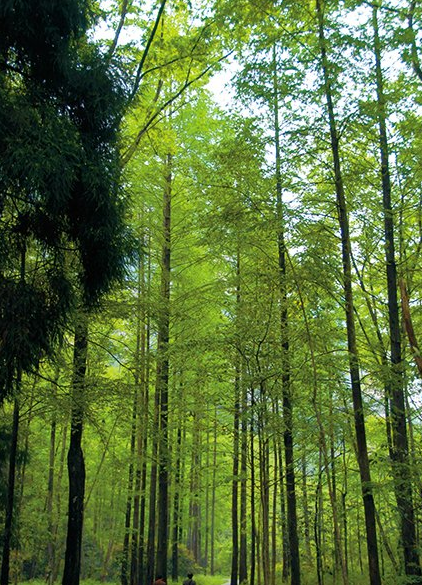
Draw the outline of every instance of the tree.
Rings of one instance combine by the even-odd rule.
[[[343,269],[343,281],[348,347],[350,375],[352,389],[354,416],[357,446],[357,453],[365,512],[366,533],[370,580],[372,585],[380,585],[381,579],[379,566],[376,528],[375,507],[371,485],[371,481],[361,387],[359,361],[356,340],[352,283],[350,229],[340,159],[339,140],[332,93],[324,26],[324,5],[321,1],[317,0],[316,5],[319,45],[327,110],[334,170],[334,176],[341,240],[341,249]]]
[[[416,540],[415,519],[413,504],[406,419],[406,410],[403,387],[403,365],[400,320],[399,316],[398,285],[394,231],[394,222],[391,195],[392,188],[389,161],[389,146],[387,134],[387,119],[385,106],[384,83],[382,70],[381,49],[378,21],[378,8],[374,6],[372,19],[374,38],[374,49],[376,73],[376,85],[378,112],[380,159],[384,220],[385,261],[386,267],[389,324],[390,334],[390,353],[391,367],[390,371],[392,436],[393,440],[393,472],[396,484],[395,490],[401,523],[401,535],[404,552],[405,574],[422,577]]]
[[[2,194],[1,203],[1,283],[0,328],[3,340],[0,357],[0,387],[2,399],[14,394],[16,402],[19,398],[22,375],[35,369],[42,355],[52,351],[79,290],[83,303],[91,307],[123,272],[125,240],[124,205],[119,197],[117,135],[124,99],[124,93],[111,78],[106,63],[94,46],[86,42],[85,35],[89,22],[87,4],[76,0],[65,3],[43,2],[31,6],[12,3],[2,6],[0,15],[1,33],[1,155]],[[8,581],[9,563],[10,524],[8,520],[2,566],[2,584]],[[9,502],[13,506],[14,457],[10,459]],[[13,439],[17,441],[19,414],[17,410]]]

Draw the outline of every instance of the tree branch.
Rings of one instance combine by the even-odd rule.
[[[125,166],[129,161],[135,152],[143,136],[162,112],[177,99],[182,95],[184,91],[207,74],[211,70],[233,53],[233,50],[231,50],[216,61],[207,67],[199,74],[190,80],[187,78],[183,84],[176,93],[163,104],[149,119],[138,133],[133,143],[131,144],[123,155],[121,160],[122,166]]]
[[[401,291],[402,310],[403,318],[408,339],[411,352],[414,360],[417,366],[420,377],[422,377],[422,357],[420,351],[418,342],[415,334],[409,307],[409,298],[404,280],[401,278],[399,281],[400,293]]]
[[[107,54],[106,60],[109,62],[112,58],[117,46],[121,31],[123,27],[126,17],[128,9],[130,5],[128,0],[123,0],[119,23],[113,40],[111,45]]]
[[[139,88],[143,68],[151,46],[156,34],[167,0],[162,0],[156,18],[155,22],[150,34],[145,48],[137,69],[134,85],[130,94],[129,98],[129,102],[133,100]]]

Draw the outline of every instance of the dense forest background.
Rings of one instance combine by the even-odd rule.
[[[422,584],[420,557],[422,518],[421,436],[422,220],[422,4],[417,0],[241,0],[137,2],[133,0],[0,1],[0,382],[1,400],[0,451],[1,585],[34,579],[77,585],[80,579],[150,585],[158,572],[176,581],[187,572],[230,576],[231,584]]]

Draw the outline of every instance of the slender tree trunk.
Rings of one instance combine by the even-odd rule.
[[[157,466],[159,434],[159,392],[156,385],[155,391],[154,406],[154,432],[152,440],[151,466],[150,471],[149,505],[148,528],[147,544],[146,565],[146,576],[145,585],[152,585],[155,573],[155,559],[156,561],[155,550],[156,522],[156,513],[157,509],[156,505],[157,485]]]
[[[231,585],[237,585],[238,581],[239,551],[239,539],[238,506],[239,466],[239,430],[240,410],[239,406],[240,396],[240,373],[238,363],[236,363],[235,384],[234,414],[233,429],[233,464],[232,471],[233,475],[232,484],[232,504],[231,508],[232,530],[232,553],[231,576]]]
[[[278,487],[278,462],[276,440],[274,436],[273,445],[274,460],[273,479],[273,488],[272,511],[272,523],[271,546],[271,585],[275,585],[276,581],[276,572],[277,550],[277,521]],[[275,408],[273,408],[273,412],[275,413]]]
[[[16,374],[14,393],[14,403],[11,442],[9,458],[8,480],[6,506],[5,513],[5,523],[3,537],[3,544],[2,559],[0,575],[0,585],[8,585],[10,568],[10,555],[13,526],[15,502],[15,488],[19,431],[20,414],[19,411],[19,401],[22,383],[22,369],[19,358],[15,358],[18,365],[16,367],[14,374]],[[25,283],[26,267],[26,243],[23,241],[21,251],[20,274],[20,280],[23,285]],[[13,385],[13,380],[9,383]],[[8,389],[13,390],[13,387]]]
[[[22,463],[17,470],[17,481],[19,485],[19,491],[15,506],[15,513],[18,519],[21,517],[24,499],[25,479],[26,469],[29,458],[30,427],[33,416],[34,399],[37,381],[38,381],[36,376],[35,376],[32,384],[30,398],[25,417],[26,423],[24,427],[19,429],[20,441],[23,437],[23,449],[21,455]],[[20,542],[19,523],[18,524],[18,529],[16,532],[16,537],[18,548]]]
[[[19,404],[18,399],[21,383],[21,372],[18,371],[16,382],[16,397],[14,401],[13,418],[9,459],[8,483],[5,516],[5,525],[3,535],[3,548],[0,585],[8,585],[9,581],[10,563],[10,555],[13,526],[13,517],[15,493],[16,462],[17,456],[18,437],[19,429]]]
[[[84,457],[81,444],[82,440],[84,412],[85,391],[85,379],[87,363],[88,335],[87,316],[79,314],[76,319],[74,343],[73,366],[72,397],[71,433],[68,457],[69,495],[68,508],[68,521],[65,558],[65,562],[62,585],[79,585],[81,562],[81,555],[85,486],[85,470]]]
[[[310,566],[312,559],[311,547],[310,540],[310,523],[309,512],[308,493],[307,470],[307,466],[306,453],[303,451],[301,459],[302,483],[303,504],[304,522],[304,527],[305,545],[307,560]]]
[[[61,516],[62,507],[61,490],[63,475],[64,475],[66,455],[67,445],[68,425],[68,415],[63,422],[62,429],[62,433],[59,462],[60,462],[56,485],[56,495],[55,499],[56,503],[56,518],[54,523],[53,532],[54,546],[56,547],[55,560],[55,564],[53,570],[52,582],[55,583],[58,577],[60,570],[61,560],[63,545],[57,544],[60,542],[58,538],[59,526],[59,519]]]
[[[412,583],[422,583],[420,563],[416,540],[415,521],[412,490],[410,462],[406,423],[406,414],[403,385],[403,367],[399,310],[397,290],[397,270],[395,258],[394,227],[393,213],[391,199],[391,183],[389,167],[389,153],[386,124],[385,101],[381,63],[381,51],[377,15],[377,6],[373,7],[374,51],[375,57],[379,131],[379,137],[384,218],[384,230],[389,321],[390,335],[391,379],[391,412],[393,447],[393,473],[396,484],[397,505],[400,517],[401,527],[401,537],[404,555],[404,566],[406,575],[419,577],[419,579],[412,578]]]
[[[209,483],[210,455],[210,431],[208,417],[207,418],[206,446],[206,456],[205,483],[205,515],[204,538],[204,553],[203,560],[204,572],[206,575],[208,571],[209,559],[209,513],[210,487]]]
[[[258,425],[259,466],[260,509],[260,553],[259,557],[261,561],[263,581],[265,585],[270,584],[271,580],[270,549],[270,523],[269,519],[270,509],[270,499],[269,456],[269,446],[268,415],[267,411],[268,405],[268,394],[264,382],[260,381],[260,387]]]
[[[255,585],[256,560],[257,554],[257,530],[256,523],[255,500],[255,466],[251,464],[251,478],[250,501],[251,531],[250,565],[250,577],[249,581],[250,585]],[[251,389],[251,405],[250,428],[250,458],[251,462],[255,462],[255,449],[254,442],[255,430],[254,419],[256,415],[256,409],[254,391],[253,386]]]
[[[378,320],[377,313],[375,308],[369,300],[375,296],[372,290],[367,291],[364,281],[355,263],[354,264],[355,271],[358,277],[360,286],[365,295],[366,305],[374,327],[377,338],[379,349],[379,356],[381,368],[381,376],[383,380],[384,390],[384,406],[386,425],[386,437],[390,459],[393,460],[393,452],[392,429],[390,411],[391,383],[391,377],[388,373],[389,369],[387,354]]]
[[[200,562],[200,557],[201,543],[200,538],[201,532],[200,528],[201,512],[201,502],[200,500],[201,486],[201,420],[200,407],[196,406],[193,418],[192,441],[192,453],[190,479],[190,498],[189,509],[190,515],[189,547],[197,564]]]
[[[322,533],[322,464],[322,452],[321,445],[319,445],[319,466],[318,481],[315,496],[315,505],[314,528],[314,537],[316,552],[316,567],[317,571],[318,585],[324,585],[322,554],[322,541],[321,537]]]
[[[281,432],[276,432],[276,454],[278,461],[278,478],[280,498],[280,513],[282,536],[282,579],[283,583],[287,581],[290,574],[290,568],[291,564],[289,558],[290,553],[289,546],[289,536],[287,528],[286,513],[285,481],[285,477],[283,459],[283,447],[281,437]],[[276,400],[275,407],[277,420],[280,421],[279,427],[281,426],[281,422],[278,402]]]
[[[287,509],[287,519],[289,538],[291,573],[291,585],[301,585],[299,544],[297,522],[295,475],[294,466],[293,439],[293,409],[292,392],[290,376],[290,349],[288,321],[286,275],[286,253],[282,196],[280,146],[280,139],[276,50],[274,44],[273,49],[274,108],[275,145],[276,157],[276,199],[278,260],[279,266],[281,305],[281,338],[283,362],[282,367],[282,395],[284,426],[284,438],[286,485]]]
[[[332,406],[332,397],[330,397],[330,406],[329,421],[331,421],[330,437],[331,447],[331,457],[329,457],[329,451],[326,439],[322,413],[320,404],[318,404],[318,379],[317,364],[315,355],[313,338],[311,332],[300,285],[292,265],[291,267],[294,275],[302,313],[304,321],[311,359],[312,371],[312,381],[313,389],[311,401],[315,412],[319,434],[319,439],[320,453],[323,458],[324,466],[327,479],[327,484],[332,511],[335,562],[333,571],[335,576],[336,571],[340,568],[344,585],[348,585],[348,574],[341,544],[341,534],[337,499],[334,445],[334,430],[332,426],[333,417]]]
[[[422,358],[419,346],[418,340],[417,340],[411,316],[409,302],[409,297],[404,279],[400,279],[399,283],[401,294],[401,299],[402,315],[411,353],[414,360],[417,366],[419,377],[422,378]]]
[[[142,437],[143,445],[142,450],[144,455],[142,462],[141,490],[139,528],[138,572],[138,584],[145,584],[146,575],[144,558],[145,556],[145,526],[146,504],[147,468],[148,440],[149,404],[150,364],[150,316],[147,312],[144,317],[145,319],[144,329],[145,341],[145,363],[141,373],[144,373],[145,379],[141,381],[144,389],[143,395],[142,412]],[[145,249],[148,250],[147,255],[146,287],[142,281],[142,292],[148,298],[150,298],[151,275],[151,253],[150,251],[151,243],[149,235],[146,239]]]
[[[348,576],[349,574],[349,564],[348,560],[349,556],[348,551],[348,528],[347,507],[346,503],[347,499],[348,483],[348,478],[346,460],[346,451],[344,435],[343,434],[342,443],[342,451],[343,473],[343,487],[341,496],[342,510],[343,530],[344,552],[344,557],[345,569]]]
[[[279,436],[277,436],[278,465],[279,473],[280,499],[280,511],[282,534],[282,579],[283,583],[287,581],[289,577],[291,564],[290,559],[289,536],[287,527],[286,508],[285,481],[285,476],[283,458],[283,448]],[[277,411],[278,413],[278,406]]]
[[[56,547],[54,531],[53,509],[54,497],[54,475],[55,461],[56,443],[57,421],[57,417],[55,405],[56,395],[56,387],[59,377],[60,371],[57,366],[55,374],[54,381],[51,391],[52,392],[53,406],[51,419],[50,436],[49,463],[48,481],[46,506],[47,520],[47,530],[48,534],[47,551],[48,561],[47,559],[46,580],[49,585],[52,585],[53,581],[56,551]]]
[[[168,399],[169,377],[169,334],[170,312],[171,262],[171,208],[172,186],[172,155],[168,154],[166,158],[165,171],[165,179],[163,195],[163,234],[164,238],[162,250],[161,267],[161,286],[160,293],[161,309],[159,317],[157,344],[157,370],[156,381],[159,393],[159,459],[158,482],[158,512],[157,541],[157,573],[166,578],[167,574],[168,526],[168,497],[169,467],[170,461],[168,443]]]
[[[186,467],[186,463],[187,463],[184,450],[186,443],[187,432],[186,425],[183,425],[182,438],[182,451],[181,462],[180,481],[181,485],[185,485]],[[186,498],[184,490],[181,490],[180,497],[180,518],[184,519],[185,515],[184,511],[185,507]],[[186,530],[182,520],[179,524],[179,542],[184,542],[185,538]]]
[[[137,431],[136,468],[134,487],[133,512],[132,525],[130,565],[130,581],[131,585],[137,585],[139,558],[138,560],[139,546],[139,533],[140,511],[140,495],[142,472],[142,461],[143,457],[142,448],[142,436],[140,430]]]
[[[53,537],[53,508],[54,486],[54,467],[55,453],[56,431],[56,413],[54,408],[51,425],[50,436],[49,470],[48,481],[47,506],[46,505],[47,519],[47,528],[48,534],[47,553],[48,559],[46,580],[50,585],[52,584],[53,570],[55,563],[55,543]]]
[[[128,484],[126,505],[125,518],[125,531],[124,535],[123,548],[121,572],[121,585],[128,585],[129,564],[130,556],[130,534],[133,498],[134,476],[136,442],[137,411],[138,393],[138,388],[135,384],[135,392],[133,400],[132,413],[131,433],[130,452],[130,458],[128,474]]]
[[[361,526],[359,508],[357,508],[357,530],[358,552],[358,557],[360,572],[362,576],[364,573],[363,565],[362,550],[361,541],[362,543],[361,530]]]
[[[240,537],[239,560],[239,585],[245,585],[247,582],[247,496],[247,460],[248,438],[247,415],[247,387],[243,380],[241,392],[241,437],[240,442],[241,458],[240,467],[241,465],[240,486]]]
[[[234,403],[233,434],[233,464],[232,471],[233,475],[232,484],[232,500],[231,513],[232,535],[231,585],[237,585],[238,581],[239,561],[239,517],[238,502],[239,480],[239,441],[240,419],[240,395],[241,377],[240,358],[236,354],[235,359]],[[238,248],[236,260],[236,309],[238,312],[241,298],[240,273],[240,254]]]
[[[145,526],[146,504],[147,464],[146,456],[148,443],[147,428],[143,431],[143,451],[145,455],[143,459],[142,465],[141,488],[140,510],[139,527],[139,539],[138,562],[138,574],[137,583],[144,583],[145,573],[145,565],[144,561],[145,551]],[[148,419],[148,413],[146,408],[145,419]],[[146,405],[148,402],[148,395],[146,398]]]
[[[390,545],[386,534],[380,518],[377,512],[377,524],[379,528],[380,538],[383,546],[391,562],[393,568],[397,575],[399,572],[399,567],[394,555],[393,551]]]
[[[139,574],[140,531],[141,497],[141,491],[143,464],[147,454],[144,450],[145,432],[142,423],[147,411],[146,365],[146,350],[145,313],[141,301],[145,294],[145,269],[142,249],[140,249],[138,257],[137,276],[136,321],[136,342],[134,360],[134,379],[135,395],[133,409],[133,423],[132,430],[136,435],[136,462],[134,462],[135,476],[133,499],[133,509],[130,574],[130,585],[137,585]]]
[[[145,397],[143,432],[143,451],[144,455],[142,463],[140,508],[139,525],[138,573],[137,584],[144,583],[145,573],[145,565],[144,561],[145,551],[145,526],[146,504],[147,465],[148,431],[148,390],[148,376],[145,388],[146,392]]]
[[[342,246],[343,278],[350,374],[352,390],[355,426],[361,484],[365,515],[366,535],[370,581],[371,585],[381,585],[381,581],[378,556],[375,510],[368,456],[360,377],[360,372],[356,341],[351,270],[351,253],[349,225],[340,161],[339,144],[339,137],[336,126],[326,47],[322,0],[316,0],[316,8],[317,12],[322,69],[329,122],[332,155],[334,163],[335,185]]]
[[[178,576],[178,553],[180,524],[180,494],[181,486],[180,482],[181,474],[181,457],[182,435],[182,408],[179,411],[179,418],[177,431],[176,448],[175,474],[174,487],[173,512],[172,550],[172,580],[177,582]]]
[[[217,439],[218,435],[217,430],[217,407],[214,410],[214,418],[213,441],[213,457],[212,480],[212,490],[211,513],[211,530],[210,541],[211,557],[210,570],[212,576],[215,572],[215,523],[216,501],[216,481],[217,459]]]

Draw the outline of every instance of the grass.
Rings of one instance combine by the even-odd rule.
[[[218,576],[205,575],[197,574],[199,575],[194,575],[193,579],[194,579],[197,585],[222,585],[230,580],[230,577]],[[184,578],[177,582],[179,583],[183,583]]]
[[[230,580],[230,578],[218,575],[219,576],[213,575],[215,576],[197,574],[199,575],[194,575],[194,579],[197,585],[222,585]],[[80,580],[80,585],[100,585],[101,582],[93,579]],[[167,581],[169,585],[182,585],[183,581],[188,577],[184,576],[179,578],[177,582],[173,581],[169,577]],[[45,581],[37,579],[38,580],[25,581],[20,582],[32,585],[46,585]],[[120,582],[110,582],[106,581],[103,585],[120,585]],[[57,585],[60,585],[60,578],[57,582]]]
[[[196,582],[196,585],[222,585],[226,583],[230,580],[230,577],[227,577],[219,575],[214,575],[214,576],[199,574],[194,574],[193,580]],[[178,581],[172,581],[170,576],[168,577],[167,582],[170,585],[182,585],[184,580],[188,577],[186,576],[179,577]],[[82,582],[81,585],[93,585],[91,584],[86,584]]]

